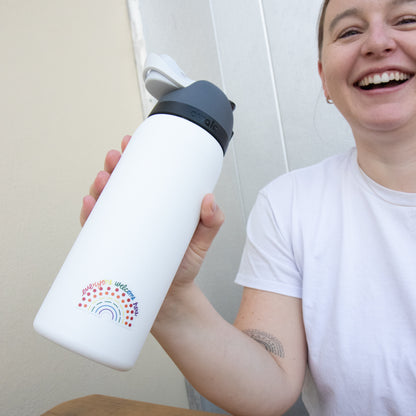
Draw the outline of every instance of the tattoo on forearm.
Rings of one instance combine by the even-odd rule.
[[[243,331],[245,333],[259,343],[264,346],[267,351],[281,358],[285,358],[285,352],[282,344],[277,338],[270,334],[266,332],[255,329],[248,329]]]

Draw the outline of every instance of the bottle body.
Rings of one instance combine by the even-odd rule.
[[[199,221],[201,203],[204,196],[213,191],[221,171],[223,159],[223,152],[217,141],[209,133],[193,123],[180,117],[164,114],[155,114],[144,121],[137,129],[57,276],[35,319],[34,327],[40,334],[65,347],[98,362],[119,370],[127,370],[133,366],[145,341]]]

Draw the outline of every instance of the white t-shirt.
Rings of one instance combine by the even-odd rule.
[[[244,286],[302,298],[304,323],[307,337],[309,371],[305,381],[303,399],[311,416],[336,415],[416,415],[416,194],[403,193],[384,188],[367,177],[360,169],[357,162],[356,150],[352,149],[348,154],[332,157],[314,166],[294,171],[278,178],[261,191],[250,216],[247,228],[247,241],[236,282]]]

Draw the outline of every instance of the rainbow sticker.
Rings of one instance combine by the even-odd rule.
[[[82,291],[82,296],[78,304],[78,308],[93,314],[100,318],[112,321],[127,328],[131,328],[135,319],[139,314],[138,302],[134,302],[136,298],[131,290],[127,286],[121,282],[115,282],[104,279],[100,281],[88,284]]]

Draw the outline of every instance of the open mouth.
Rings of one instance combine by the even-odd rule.
[[[397,71],[389,71],[378,74],[367,76],[360,80],[353,85],[365,91],[384,88],[390,88],[395,86],[400,85],[408,81],[413,78],[414,74],[405,73]]]

